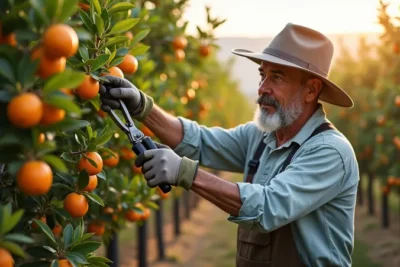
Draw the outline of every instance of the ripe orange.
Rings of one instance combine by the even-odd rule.
[[[64,209],[69,213],[71,217],[75,218],[79,218],[84,216],[87,212],[89,207],[88,202],[85,196],[73,192],[73,193],[68,194],[66,198],[64,200]]]
[[[63,72],[65,70],[66,66],[66,58],[64,57],[54,58],[48,57],[48,56],[44,54],[44,51],[42,47],[38,48],[32,52],[31,59],[34,60],[39,60],[39,65],[37,71],[36,69],[36,74],[40,77],[44,79],[45,79],[57,73]]]
[[[106,76],[108,75],[115,76],[120,78],[124,78],[124,75],[122,71],[119,67],[114,66],[108,69],[108,73],[102,73],[102,76]]]
[[[15,33],[11,33],[5,36],[0,36],[0,44],[7,44],[11,46],[15,46],[14,47],[17,45],[16,35]]]
[[[75,91],[78,96],[83,100],[88,100],[93,98],[96,97],[99,91],[100,86],[98,81],[94,79],[89,75],[86,75],[82,84],[77,87]]]
[[[380,126],[381,126],[385,125],[386,121],[386,117],[383,115],[379,115],[376,119],[377,124]]]
[[[183,50],[179,49],[175,50],[175,55],[176,61],[180,62],[184,60],[185,58],[185,52]]]
[[[134,158],[135,157],[135,153],[131,149],[127,147],[123,147],[121,150],[121,158],[126,159],[124,160],[129,160]]]
[[[114,156],[111,155],[105,152],[105,153],[102,154],[104,158],[106,156],[109,158],[103,160],[104,165],[108,166],[109,167],[114,167],[118,165],[119,161],[119,154],[114,152],[113,154]]]
[[[72,89],[64,88],[60,88],[60,91],[67,95],[73,95],[74,93]]]
[[[52,231],[55,236],[59,236],[62,230],[62,226],[58,224],[56,224],[52,230]]]
[[[6,250],[2,248],[0,248],[0,266],[3,267],[13,267],[14,265],[14,261],[12,255]]]
[[[42,118],[43,112],[43,105],[41,100],[36,94],[32,93],[23,93],[11,99],[7,107],[7,115],[11,123],[20,128],[29,128],[34,126],[38,124]]]
[[[96,189],[98,183],[98,179],[96,175],[91,175],[90,177],[89,175],[89,180],[88,184],[84,189],[83,187],[82,191],[92,192],[95,188]]]
[[[131,210],[130,210],[125,214],[125,218],[129,221],[133,222],[136,221],[141,220],[142,214],[139,213],[135,211]]]
[[[397,95],[395,98],[395,103],[396,107],[400,107],[400,95]]]
[[[58,266],[61,267],[73,267],[73,266],[69,261],[65,259],[62,259],[58,261]]]
[[[397,180],[396,177],[392,176],[389,176],[387,180],[387,185],[392,186],[396,185],[397,184]]]
[[[169,197],[169,193],[165,193],[159,188],[161,187],[157,187],[157,191],[158,195],[162,198],[160,199],[167,199]]]
[[[90,9],[90,5],[89,5],[85,3],[78,3],[78,6],[85,11],[89,11]]]
[[[400,53],[400,44],[398,42],[394,42],[392,47],[393,53],[397,54],[398,56]]]
[[[144,208],[143,213],[141,216],[141,220],[146,220],[150,217],[151,213],[151,210],[148,208]]]
[[[124,35],[130,39],[128,40],[132,40],[133,39],[133,35],[132,32],[128,32],[130,31],[124,33]]]
[[[399,151],[400,149],[400,137],[399,136],[395,136],[393,139],[393,142],[395,146]]]
[[[390,187],[386,185],[382,188],[382,191],[384,195],[388,195],[390,191]]]
[[[40,133],[39,137],[38,138],[38,143],[40,144],[44,143],[45,139],[46,138],[44,133]]]
[[[46,216],[36,216],[35,219],[39,220],[44,223],[46,224],[47,223]],[[33,229],[37,229],[39,227],[37,223],[34,221],[32,221],[31,228]]]
[[[102,236],[104,234],[105,230],[105,223],[101,221],[92,221],[92,222],[88,224],[88,231],[89,233],[93,233],[98,236]]]
[[[49,125],[54,124],[63,120],[65,116],[65,110],[55,107],[49,104],[43,103],[43,115],[40,123],[43,125]]]
[[[134,174],[142,174],[141,167],[136,167],[136,165],[134,164],[132,164],[132,170]]]
[[[67,58],[72,56],[76,53],[78,49],[79,41],[78,36],[73,28],[65,24],[56,24],[51,26],[45,31],[43,39],[45,54],[50,57],[55,58],[65,57]]]
[[[143,133],[145,135],[150,137],[154,137],[155,136],[153,132],[147,127],[143,124],[142,125],[140,129]]]
[[[50,189],[52,185],[53,179],[53,174],[51,169],[48,164],[43,161],[32,160],[23,164],[17,174],[17,184],[20,191],[26,195],[31,196],[39,196],[47,193]]]
[[[78,170],[80,171],[84,169],[90,174],[88,175],[95,175],[101,172],[103,167],[103,162],[101,156],[96,152],[86,152],[79,161],[78,164]],[[91,159],[92,160],[96,163],[97,166],[93,166],[89,161],[87,158]]]
[[[127,54],[126,56],[125,54],[124,60],[117,66],[123,71],[121,72],[132,74],[136,72],[138,68],[138,63],[137,59],[133,56],[129,54]]]
[[[114,213],[114,209],[111,207],[105,207],[103,211],[105,215],[106,214],[113,214]]]
[[[180,49],[184,49],[187,45],[187,39],[185,37],[181,36],[178,36],[174,38],[172,43],[173,47],[177,50]]]
[[[97,111],[97,114],[102,118],[104,118],[107,113],[100,109],[100,110]]]
[[[204,57],[207,57],[211,52],[212,47],[209,45],[201,45],[199,51],[200,55]]]

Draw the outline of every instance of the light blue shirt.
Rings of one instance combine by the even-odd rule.
[[[227,220],[257,231],[269,232],[290,223],[297,249],[304,263],[308,266],[351,266],[351,255],[353,251],[354,231],[354,216],[359,172],[355,154],[351,145],[341,133],[335,130],[325,131],[305,142],[315,128],[327,120],[321,104],[313,115],[295,136],[280,147],[276,147],[275,133],[263,133],[251,122],[227,130],[219,127],[208,128],[180,117],[184,130],[184,139],[174,150],[177,154],[199,161],[202,166],[220,170],[244,173],[244,181],[248,168],[247,164],[252,158],[261,139],[266,143],[266,147],[260,159],[260,164],[252,184],[241,182],[237,183],[243,204],[237,217],[231,216]],[[292,143],[297,143],[301,146],[284,172],[278,173],[281,166],[293,147]]]

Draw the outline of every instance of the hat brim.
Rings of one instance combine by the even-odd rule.
[[[325,85],[320,95],[319,99],[328,103],[339,106],[344,107],[353,107],[354,103],[350,96],[342,89],[331,81],[325,77],[315,72],[302,67],[296,64],[281,58],[265,53],[256,53],[248,50],[242,49],[236,49],[232,50],[233,55],[234,54],[245,57],[260,65],[262,61],[272,62],[271,63],[282,65],[299,69],[312,74],[320,78],[325,84]]]

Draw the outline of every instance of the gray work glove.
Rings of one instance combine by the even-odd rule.
[[[182,187],[187,190],[191,190],[190,189],[197,173],[198,167],[198,161],[194,161],[188,158],[179,156],[172,150],[169,147],[161,145],[157,143],[157,147],[167,147],[156,149],[148,150],[140,154],[135,161],[135,165],[142,168],[142,171],[149,187],[155,187],[161,184],[168,184]]]
[[[138,89],[130,82],[128,80],[113,76],[104,76],[109,81],[103,83],[100,87],[100,99],[102,103],[101,108],[103,111],[107,112],[111,109],[121,109],[118,99],[123,101],[132,117],[140,121],[144,120],[151,110],[153,106],[153,99]]]

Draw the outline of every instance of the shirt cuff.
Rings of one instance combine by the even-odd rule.
[[[181,157],[185,156],[193,160],[199,160],[200,142],[200,128],[197,123],[182,117],[178,117],[182,125],[183,129],[183,135],[184,133],[183,140],[172,150]]]
[[[246,183],[240,182],[236,182],[237,186],[238,186],[242,203],[238,216],[229,216],[227,220],[236,223],[248,229],[260,229],[260,221],[262,220],[263,212],[263,200],[266,199],[262,196],[263,190],[262,186],[258,187],[257,185],[253,184]]]

